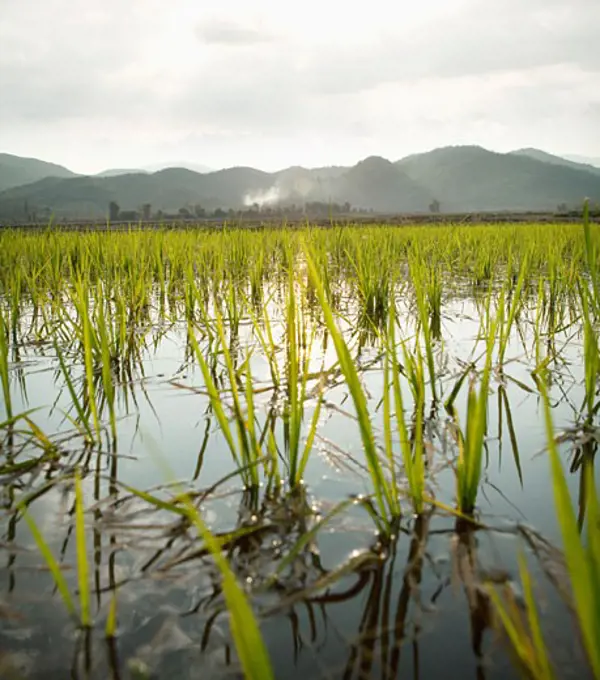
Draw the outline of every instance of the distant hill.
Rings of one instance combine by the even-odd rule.
[[[75,176],[66,169],[67,177],[49,177],[0,192],[0,218],[17,220],[52,214],[59,218],[84,219],[106,217],[109,204],[114,200],[125,211],[134,211],[149,203],[153,212],[177,213],[180,208],[192,209],[198,205],[208,211],[238,209],[256,204],[260,206],[335,202],[381,213],[426,212],[434,199],[440,202],[442,212],[493,211],[554,211],[560,203],[575,208],[587,197],[594,202],[600,202],[600,173],[594,168],[530,149],[504,154],[492,152],[476,146],[455,146],[410,156],[393,163],[382,157],[368,157],[352,167],[330,167],[311,169],[295,166],[273,173],[246,167],[237,167],[202,174],[183,168],[170,168],[154,172],[109,171],[97,176]]]
[[[362,161],[337,178],[333,183],[333,197],[340,202],[346,202],[365,208],[372,208],[380,212],[414,212],[427,211],[432,198],[431,192],[425,187],[411,178],[404,169],[381,157],[372,156]]]
[[[4,153],[0,153],[0,191],[26,184],[48,177],[75,177],[76,174],[63,166],[31,158],[26,158]]]
[[[589,163],[579,162],[563,157],[554,155],[534,148],[526,148],[511,152],[512,155],[524,156],[548,163],[591,172],[600,176],[600,167],[597,167]]]
[[[34,208],[41,212],[50,211],[58,217],[79,218],[100,218],[106,216],[110,201],[116,201],[122,209],[135,210],[145,203],[151,203],[153,210],[176,212],[182,206],[200,204],[207,209],[224,208],[242,206],[245,193],[266,191],[274,183],[270,175],[250,168],[234,168],[205,175],[182,169],[167,169],[151,174],[147,173],[129,174],[104,177],[88,176],[65,179],[48,178],[0,193],[0,217],[23,217],[23,207],[26,200],[30,213]]]
[[[216,171],[213,168],[200,164],[183,161],[174,161],[172,162],[166,162],[153,164],[143,167],[141,171],[144,171],[152,173],[166,169],[181,168],[204,174]]]
[[[505,154],[495,153],[476,146],[457,146],[437,149],[430,152],[406,157],[396,163],[410,178],[431,192],[440,203],[442,211],[544,210],[555,210],[558,204],[565,203],[569,206],[580,206],[586,196],[595,201],[600,200],[600,177],[587,170],[547,162],[522,154]]]

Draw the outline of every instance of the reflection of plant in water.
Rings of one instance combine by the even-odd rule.
[[[594,523],[592,476],[596,444],[599,294],[597,232],[587,221],[584,227],[545,225],[428,229],[376,227],[286,230],[158,231],[114,235],[0,232],[0,378],[3,414],[0,426],[0,482],[7,507],[8,581],[11,592],[19,575],[18,506],[26,508],[81,469],[82,483],[94,485],[94,507],[85,517],[92,534],[88,609],[107,607],[101,596],[152,578],[174,579],[199,567],[212,576],[212,587],[200,597],[197,611],[214,618],[222,609],[224,576],[210,543],[268,615],[286,611],[299,637],[299,607],[306,607],[314,629],[316,611],[368,591],[369,595],[345,673],[376,673],[375,650],[379,645],[383,678],[397,673],[409,602],[417,599],[429,522],[425,489],[437,482],[432,432],[454,427],[458,449],[456,468],[458,506],[466,513],[478,511],[484,454],[490,467],[495,462],[488,449],[488,392],[497,387],[499,450],[506,424],[518,478],[524,484],[513,388],[534,397],[543,393],[539,377],[553,378],[553,398],[568,404],[571,387],[585,391],[582,409],[575,408],[575,451],[570,470],[580,475],[578,531]],[[202,484],[206,451],[235,467],[228,480],[246,489],[235,528],[198,540],[195,508],[217,505],[226,495],[223,484],[177,496],[170,487],[154,491],[127,488],[116,472],[123,449],[121,417],[144,410],[137,394],[145,392],[147,364],[173,339],[183,343],[183,369],[162,386],[187,391],[206,421],[193,479]],[[317,518],[307,498],[322,411],[341,413],[336,395],[347,390],[347,422],[356,427],[359,452],[339,449],[338,456],[367,472],[372,497],[361,502],[378,531],[377,544],[330,570],[323,569],[317,545],[319,531],[355,501],[350,499]],[[475,655],[480,657],[489,608],[478,572],[474,528],[467,522],[456,524],[455,561],[467,597]],[[56,433],[43,432],[43,414],[25,411],[32,389],[27,360],[48,362],[58,396],[48,415],[63,407],[65,417]],[[454,337],[445,337],[446,304],[466,297],[480,322],[470,358],[453,355]],[[394,624],[390,600],[403,511],[410,505],[417,515]],[[76,505],[56,562],[68,564],[70,548],[81,544],[81,516]],[[143,563],[135,574],[117,579],[116,554],[138,554]],[[583,342],[583,375],[570,371],[568,344],[580,334]],[[199,386],[186,385],[178,375],[199,365]],[[533,388],[510,365],[532,370]],[[456,409],[467,381],[466,417]],[[117,609],[114,598],[107,630],[115,631]],[[444,403],[452,421],[443,423],[437,404]],[[525,358],[509,356],[514,340]],[[353,579],[350,589],[340,590],[345,575]],[[310,399],[315,405],[310,422],[305,419]],[[478,356],[480,340],[487,344],[485,357]],[[446,382],[455,361],[460,373]],[[427,418],[424,404],[431,397],[433,409]],[[398,353],[395,332],[400,331],[402,350]],[[371,389],[383,381],[383,394]],[[532,339],[535,357],[527,356]],[[84,578],[78,591],[85,597]]]

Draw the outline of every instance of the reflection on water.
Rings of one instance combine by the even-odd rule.
[[[302,485],[290,489],[272,484],[261,467],[262,486],[245,492],[190,346],[187,324],[176,320],[181,310],[163,294],[153,301],[157,310],[134,323],[135,344],[114,329],[122,350],[112,360],[116,394],[110,396],[101,370],[93,374],[94,408],[74,339],[63,335],[60,346],[44,341],[42,330],[51,320],[24,309],[10,344],[11,411],[29,416],[4,428],[0,474],[3,513],[0,552],[0,676],[9,678],[204,677],[241,674],[230,638],[218,570],[185,518],[159,505],[182,491],[165,483],[164,461],[199,507],[258,611],[278,678],[473,677],[479,679],[519,677],[518,667],[496,627],[486,588],[490,582],[518,599],[516,555],[526,545],[544,614],[544,623],[565,677],[582,673],[582,658],[569,636],[559,635],[564,614],[565,573],[559,552],[551,545],[558,537],[553,506],[537,390],[530,371],[535,364],[531,326],[536,310],[525,308],[509,340],[504,369],[496,374],[488,412],[486,450],[476,523],[456,518],[437,506],[414,518],[408,502],[391,535],[377,532],[369,499],[356,495],[371,493],[356,420],[336,355],[326,331],[311,318],[311,306],[303,307],[299,349],[307,377],[303,431],[307,429],[322,394],[318,429]],[[286,343],[285,296],[275,284],[269,294],[254,281],[247,303],[236,307],[234,295],[226,306],[227,345],[240,391],[246,359],[251,366],[257,434],[261,447],[273,446],[283,470],[289,464],[293,433],[285,374],[291,351]],[[481,365],[481,300],[460,294],[447,300],[430,318],[441,399],[428,392],[425,424],[430,492],[440,503],[453,505],[455,493],[456,430],[443,404],[466,367]],[[586,506],[584,470],[595,465],[596,433],[590,422],[581,426],[581,345],[569,328],[554,334],[547,354],[561,355],[552,372],[552,404],[564,451],[572,450],[569,485],[583,525]],[[73,589],[77,591],[72,471],[84,471],[86,526],[95,628],[77,633],[15,503],[24,500]],[[351,290],[337,289],[344,333],[360,371],[377,437],[383,438],[381,331],[389,311],[380,305],[381,293],[356,305]],[[214,383],[226,395],[234,391],[209,323],[201,342]],[[101,451],[82,427],[75,403],[88,414],[96,407],[102,424]],[[417,328],[413,304],[397,292],[403,338],[413,338]],[[118,637],[107,642],[103,631],[114,591],[118,594]],[[414,409],[406,376],[402,376],[407,414]],[[465,422],[465,399],[453,402],[459,422]],[[111,403],[115,418],[115,429],[107,425]]]

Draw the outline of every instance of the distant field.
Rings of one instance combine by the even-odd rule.
[[[366,218],[354,226],[326,222],[248,229],[198,221],[173,229],[100,224],[0,230],[0,645],[1,677],[154,678],[244,677],[262,679],[441,677],[475,677],[496,680],[534,678],[599,676],[600,587],[596,453],[600,439],[600,231],[595,224],[570,217],[493,214]]]

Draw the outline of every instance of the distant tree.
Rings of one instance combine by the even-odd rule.
[[[568,212],[568,208],[567,204],[563,202],[563,203],[558,204],[557,208],[557,212],[560,213],[566,213]]]
[[[222,209],[220,208],[218,208],[213,212],[213,216],[216,218],[222,218],[226,217],[227,213]]]
[[[118,221],[120,212],[120,206],[115,201],[111,201],[109,205],[109,219],[112,223]]]
[[[430,203],[429,208],[430,212],[435,214],[440,213],[441,206],[439,200],[435,199]]]
[[[347,213],[346,214],[351,212],[351,206],[350,202],[347,201],[343,204],[342,209],[343,213]]]
[[[183,207],[179,209],[178,213],[181,219],[188,219],[192,217],[192,215],[189,209],[185,207]]]
[[[142,218],[145,222],[151,219],[151,205],[150,203],[146,203],[142,205],[141,212]]]
[[[196,204],[194,207],[194,214],[197,218],[201,219],[206,217],[206,211],[200,204]]]

